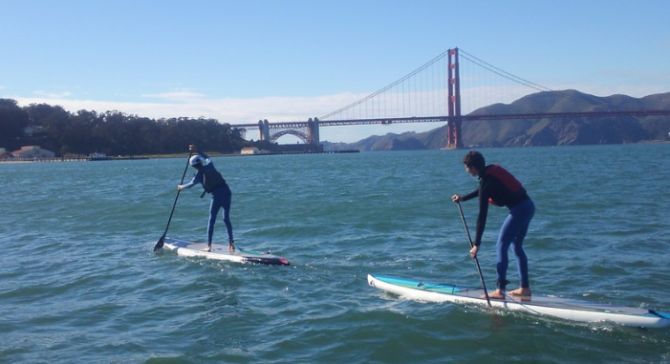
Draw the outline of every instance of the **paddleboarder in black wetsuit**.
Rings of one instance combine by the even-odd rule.
[[[216,169],[206,154],[197,151],[196,145],[189,145],[189,151],[198,153],[190,158],[189,164],[198,171],[191,181],[185,184],[177,186],[178,190],[189,188],[198,183],[202,184],[206,193],[212,193],[212,199],[210,205],[210,212],[207,229],[208,233],[208,243],[209,251],[211,251],[212,240],[215,221],[220,208],[224,210],[224,220],[227,230],[229,241],[229,251],[234,253],[235,249],[233,234],[233,230],[230,218],[231,199],[232,195],[231,191],[225,180],[222,176]]]
[[[527,258],[522,245],[535,210],[535,206],[522,185],[513,175],[503,168],[497,165],[486,165],[483,155],[476,151],[469,151],[463,161],[467,173],[479,177],[479,188],[463,197],[455,193],[452,197],[453,202],[466,201],[475,197],[479,196],[479,212],[477,222],[476,236],[474,244],[470,251],[470,255],[474,258],[478,252],[486,222],[489,203],[499,206],[506,206],[509,210],[509,214],[503,223],[499,234],[496,246],[497,254],[497,290],[490,294],[491,298],[504,298],[505,290],[507,283],[506,276],[508,264],[508,249],[513,243],[521,282],[520,288],[510,291],[510,295],[530,297],[531,293],[529,286]]]

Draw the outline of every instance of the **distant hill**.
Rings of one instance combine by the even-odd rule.
[[[653,140],[666,140],[670,131],[670,117],[618,117],[518,120],[463,121],[463,145],[467,147],[480,146],[488,147],[503,146],[533,146],[634,143]],[[652,109],[670,110],[670,93],[656,94],[641,98],[619,95],[600,97],[573,90],[534,93],[519,99],[510,104],[495,104],[475,110],[470,115],[529,113],[606,111]],[[410,132],[399,134],[390,133],[383,136],[372,136],[351,144],[326,144],[325,149],[358,149],[363,151],[378,150],[397,150],[438,149],[446,146],[446,125],[427,132],[419,133]]]

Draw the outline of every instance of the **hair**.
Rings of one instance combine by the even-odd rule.
[[[480,153],[474,150],[470,150],[464,157],[463,162],[467,167],[474,167],[482,171],[485,167],[485,161],[484,156]]]

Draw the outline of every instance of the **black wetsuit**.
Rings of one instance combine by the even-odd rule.
[[[517,260],[522,287],[529,287],[528,276],[527,258],[522,246],[530,222],[534,214],[535,208],[525,189],[518,180],[503,168],[497,165],[488,165],[481,174],[478,189],[462,197],[461,201],[466,201],[475,197],[479,196],[479,212],[477,222],[476,238],[474,244],[479,247],[485,227],[489,204],[507,207],[510,211],[501,228],[496,246],[497,256],[498,287],[504,290],[507,283],[506,276],[508,261],[508,250],[511,244],[514,244],[514,249]]]

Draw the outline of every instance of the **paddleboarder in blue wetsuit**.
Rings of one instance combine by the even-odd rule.
[[[466,201],[475,197],[479,197],[479,211],[474,245],[469,252],[474,259],[478,253],[487,218],[489,204],[504,206],[509,209],[509,214],[504,221],[499,233],[496,246],[497,256],[497,290],[490,294],[490,298],[504,299],[507,282],[506,277],[508,265],[508,249],[513,244],[521,283],[519,288],[509,292],[513,296],[531,297],[531,291],[529,286],[527,257],[523,248],[523,242],[535,210],[535,206],[522,185],[513,175],[503,168],[497,165],[486,165],[483,155],[476,151],[470,151],[463,159],[466,172],[479,178],[479,188],[464,196],[456,194],[451,197],[454,202]]]
[[[221,174],[217,171],[209,158],[205,153],[197,151],[196,145],[189,145],[189,151],[197,153],[189,159],[189,164],[198,171],[191,181],[177,186],[178,190],[189,188],[199,183],[203,185],[204,190],[203,194],[208,193],[212,194],[212,199],[210,205],[210,212],[207,229],[208,233],[208,247],[210,252],[211,249],[214,227],[219,210],[223,208],[224,214],[224,220],[227,230],[229,241],[228,248],[230,252],[234,252],[235,248],[233,236],[233,230],[230,218],[231,199],[232,195],[230,188]]]

